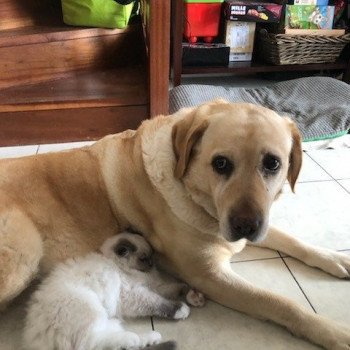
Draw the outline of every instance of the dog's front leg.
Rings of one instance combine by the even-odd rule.
[[[263,319],[270,320],[285,327],[292,333],[297,336],[304,338],[327,349],[336,350],[350,350],[350,329],[346,329],[332,321],[309,311],[307,309],[284,297],[256,287],[243,279],[233,272],[229,261],[221,262],[212,260],[204,263],[211,268],[204,273],[203,266],[195,270],[203,272],[193,279],[195,287],[206,295],[211,299],[223,305],[250,315]]]
[[[256,243],[249,243],[249,244],[268,248],[281,251],[293,257],[294,257],[310,266],[317,267],[332,275],[341,278],[350,278],[350,256],[327,249],[313,246],[304,242],[273,227],[270,226],[266,237],[262,242]]]

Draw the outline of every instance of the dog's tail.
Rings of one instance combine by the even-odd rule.
[[[147,347],[143,349],[147,350],[174,350],[178,347],[177,346],[175,341],[168,341],[155,345],[147,346]]]

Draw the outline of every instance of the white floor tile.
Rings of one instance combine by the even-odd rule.
[[[339,180],[339,182],[350,194],[350,179],[346,180]]]
[[[349,327],[350,321],[350,281],[338,279],[318,269],[312,268],[292,258],[284,258],[296,278],[301,287],[314,307],[317,313],[326,316],[344,324]],[[350,251],[345,252],[350,255]]]
[[[299,175],[298,182],[320,181],[327,180],[332,180],[331,176],[326,173],[320,166],[305,153],[303,153],[303,159],[302,168]]]
[[[350,194],[335,181],[318,182],[300,183],[296,187],[296,194],[293,194],[286,184],[284,190],[285,191],[272,207],[270,223],[284,230],[309,243],[337,250],[344,249],[350,249],[350,223],[348,215],[348,208],[350,208]]]
[[[10,158],[26,156],[32,155],[36,154],[39,146],[37,145],[28,145],[30,146],[25,146],[5,147],[0,147],[0,158]]]
[[[234,255],[231,259],[232,262],[251,261],[251,260],[264,259],[279,258],[279,255],[276,251],[264,248],[250,246],[246,246],[240,253]]]
[[[292,349],[309,350],[318,348],[300,339],[294,337],[281,327],[268,322],[261,321],[209,301],[203,308],[193,308],[189,318],[183,321],[177,321],[154,319],[154,328],[161,333],[164,339],[173,339],[177,341],[181,350],[191,350],[204,349],[208,350],[249,349],[269,350]],[[281,259],[268,260],[234,263],[232,265],[234,270],[239,274],[256,285],[273,291],[286,296],[312,310],[305,298]]]
[[[321,150],[308,152],[308,155],[313,159],[326,170],[326,172],[330,174],[334,179],[350,179],[350,148],[342,148],[344,149],[330,150]]]
[[[148,317],[147,318],[129,319],[124,320],[123,326],[127,331],[131,331],[136,333],[139,334],[143,334],[152,331],[152,324],[151,319],[152,318]]]
[[[69,143],[49,144],[41,145],[40,144],[38,153],[41,154],[41,153],[54,152],[76,148],[85,147],[83,146],[88,146],[94,143],[96,141],[85,141],[83,142],[73,142]]]

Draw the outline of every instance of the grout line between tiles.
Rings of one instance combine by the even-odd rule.
[[[295,276],[289,267],[285,260],[282,256],[278,250],[278,253],[284,264],[290,273],[297,284],[299,288],[309,304],[313,311],[317,314],[317,312],[316,310],[309,299],[306,294],[297,280]]]
[[[345,187],[338,181],[336,180],[335,180],[346,192],[350,194],[350,191]],[[345,180],[346,179],[341,179],[340,181]]]
[[[309,183],[322,182],[326,182],[335,181],[332,177],[331,179],[319,180],[313,180],[301,181],[297,181],[297,184],[305,183]]]
[[[341,187],[348,193],[350,194],[350,193],[339,181],[345,180],[347,178],[343,179],[337,179],[332,176],[328,171],[313,158],[308,154],[306,153],[310,159],[314,162],[324,171]]]
[[[246,260],[234,261],[230,261],[231,265],[232,264],[247,262],[252,262],[256,261],[269,260],[278,259],[280,258],[279,256],[277,257],[261,258],[252,259]]]
[[[350,248],[345,248],[347,249],[341,249],[335,250],[338,252],[344,252],[349,251],[350,253]]]

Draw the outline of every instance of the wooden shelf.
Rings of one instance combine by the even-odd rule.
[[[172,0],[172,48],[173,80],[173,85],[177,86],[181,84],[181,79],[182,75],[199,74],[214,74],[218,73],[225,74],[233,74],[242,75],[266,72],[304,71],[333,70],[343,70],[343,81],[350,83],[350,59],[346,60],[339,60],[333,63],[324,63],[300,65],[276,65],[260,62],[233,62],[227,67],[214,67],[192,66],[182,66],[182,34],[184,17],[183,16],[183,0]]]
[[[0,47],[4,47],[34,44],[81,39],[97,37],[112,36],[134,32],[139,32],[139,25],[137,24],[130,25],[124,29],[109,29],[97,28],[75,27],[62,24],[63,25],[56,25],[50,26],[46,25],[40,26],[34,26],[4,30],[0,31]]]
[[[319,63],[315,64],[293,65],[274,65],[266,63],[244,62],[232,62],[227,66],[222,66],[218,67],[214,66],[182,66],[182,74],[203,74],[212,73],[210,74],[219,73],[236,73],[243,74],[267,72],[294,71],[325,70],[333,70],[340,69],[342,70],[347,68],[348,64],[345,60],[340,60],[333,63]]]
[[[107,134],[114,133],[130,128],[137,128],[140,123],[149,116],[149,99],[147,79],[147,72],[143,66],[131,66],[108,70],[78,73],[74,76],[46,82],[1,90],[0,99],[0,146],[7,145],[30,144],[56,142],[64,142],[97,139]]]
[[[67,26],[63,24],[61,5],[60,0],[0,0],[1,15],[0,32],[0,146],[76,141],[96,139],[105,135],[122,131],[129,128],[134,129],[145,119],[160,114],[168,114],[168,94],[170,51],[170,0],[143,0],[140,12],[125,29],[104,29]]]
[[[127,105],[148,105],[147,82],[147,75],[143,66],[128,66],[106,70],[77,73],[69,77],[41,83],[10,88],[1,90],[0,99],[0,112],[11,112],[31,110],[43,110],[73,108],[100,107]]]

